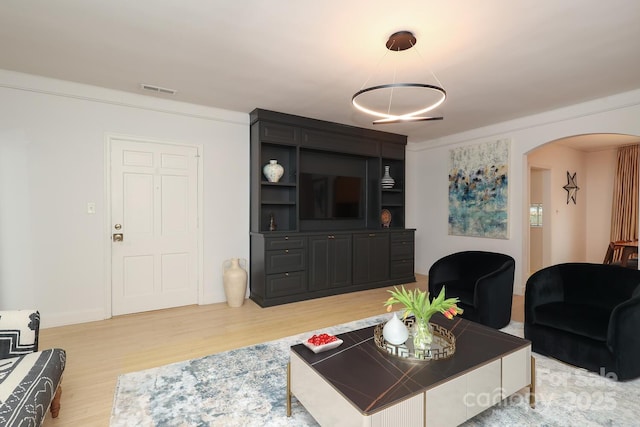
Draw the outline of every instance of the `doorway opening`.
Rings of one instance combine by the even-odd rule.
[[[640,143],[640,136],[613,134],[585,134],[556,139],[538,147],[526,154],[527,173],[525,186],[530,194],[523,202],[526,206],[523,219],[525,226],[523,247],[528,255],[524,260],[529,265],[523,266],[524,284],[530,274],[544,267],[566,262],[583,262],[602,263],[610,239],[611,211],[613,200],[613,184],[616,171],[618,147]],[[531,204],[538,201],[537,187],[541,188],[542,200],[542,227],[534,230],[530,225]],[[567,174],[575,176],[579,190],[569,198],[567,189]]]

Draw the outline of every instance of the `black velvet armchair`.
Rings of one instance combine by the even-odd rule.
[[[513,296],[513,287],[515,267],[515,261],[511,256],[499,253],[479,251],[465,251],[452,254],[438,260],[431,266],[428,276],[428,285],[429,291],[432,296],[438,295],[444,285],[447,298],[458,297],[461,302],[457,305],[465,311],[460,317],[498,329],[503,328],[510,322]]]
[[[611,265],[583,263],[566,263],[545,268],[532,275],[527,282],[525,294],[525,317],[524,334],[532,343],[532,351],[620,380],[627,380],[640,376],[640,271]]]

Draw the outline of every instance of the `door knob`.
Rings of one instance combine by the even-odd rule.
[[[115,224],[114,227],[116,230],[120,230],[122,228],[121,224]]]
[[[122,242],[123,240],[123,234],[121,233],[114,233],[113,236],[113,241],[116,242]]]

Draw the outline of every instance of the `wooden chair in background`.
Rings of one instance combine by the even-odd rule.
[[[638,240],[633,240],[631,241],[614,241],[609,243],[603,263],[604,264],[620,265],[619,266],[637,269],[638,267]]]

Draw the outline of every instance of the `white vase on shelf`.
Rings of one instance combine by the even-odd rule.
[[[395,180],[390,176],[390,166],[386,165],[385,166],[385,171],[384,175],[381,179],[381,185],[383,189],[389,189],[393,188],[395,184]]]
[[[263,172],[268,181],[274,183],[279,182],[284,173],[284,167],[276,162],[278,161],[273,159],[263,167]]]
[[[404,343],[408,339],[409,333],[408,329],[404,323],[397,316],[395,312],[392,318],[386,322],[383,328],[383,336],[386,341],[391,344],[395,345],[399,345]]]

